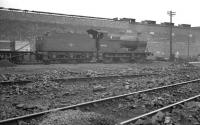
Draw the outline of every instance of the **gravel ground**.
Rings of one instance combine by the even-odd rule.
[[[191,79],[199,78],[200,71],[198,67],[194,67],[190,65],[182,63],[178,63],[174,64],[166,62],[154,62],[156,63],[140,64],[83,64],[71,65],[36,65],[30,66],[26,65],[8,69],[0,69],[1,75],[9,74],[15,76],[17,74],[16,78],[20,78],[20,74],[25,79],[29,79],[29,77],[33,77],[36,81],[25,85],[14,85],[4,86],[0,85],[0,100],[0,119],[4,119],[23,115],[41,111],[58,107],[61,107],[82,102],[103,98],[135,91],[153,87],[158,86],[170,84],[176,82],[185,81]],[[60,83],[49,81],[50,78],[75,77],[85,76],[88,72],[97,75],[129,74],[134,73],[158,73],[161,75],[157,76],[134,78],[128,78],[112,79],[102,80],[82,81],[66,82]],[[42,81],[37,81],[38,78],[42,79]],[[11,79],[8,75],[7,79]]]
[[[50,115],[42,121],[39,125],[115,125],[116,123],[116,122],[113,117],[103,116],[103,115],[92,112],[82,112],[78,110],[69,110],[67,111],[54,113]]]
[[[23,79],[32,80],[37,80],[42,79],[46,77],[51,78],[61,78],[66,77],[64,78],[71,77],[84,77],[88,75],[100,76],[115,75],[135,74],[140,73],[152,73],[156,72],[156,69],[160,70],[161,68],[165,69],[170,64],[166,62],[160,62],[155,65],[154,63],[142,64],[70,64],[66,65],[62,64],[42,65],[19,65],[15,67],[1,68],[0,66],[0,81],[4,81],[11,80],[11,81],[16,80],[25,80]],[[150,69],[153,68],[154,70]]]

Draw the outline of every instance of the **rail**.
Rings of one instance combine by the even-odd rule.
[[[57,82],[62,81],[66,81],[81,80],[90,80],[97,79],[112,78],[118,78],[133,77],[133,78],[140,77],[154,75],[160,75],[158,74],[153,73],[149,74],[145,73],[143,74],[139,74],[123,75],[115,75],[101,76],[85,77],[75,77],[65,78],[49,79],[49,81],[53,81]],[[19,80],[13,81],[7,80],[9,81],[1,81],[0,84],[24,84],[34,82],[34,80]],[[41,81],[43,80],[39,80],[37,81]]]
[[[125,125],[129,123],[133,122],[141,118],[146,117],[150,115],[152,115],[160,111],[162,111],[170,108],[176,106],[185,102],[187,102],[195,99],[200,97],[200,93],[199,95],[194,96],[190,98],[180,101],[175,103],[161,108],[150,112],[144,114],[130,119],[122,122],[121,121],[120,125]]]

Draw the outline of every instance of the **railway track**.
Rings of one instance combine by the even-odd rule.
[[[142,73],[144,74],[139,74],[123,75],[114,75],[102,76],[86,77],[79,77],[65,78],[49,79],[50,81],[61,82],[66,81],[70,81],[89,80],[99,79],[103,79],[118,78],[131,78],[142,77],[155,75],[159,75],[160,74],[156,74],[150,73],[152,74]],[[35,81],[33,80],[18,80],[16,81],[1,81],[0,83],[1,85],[14,84],[25,84],[30,83]],[[40,81],[44,81],[42,80],[37,80]]]
[[[1,125],[14,124],[14,125],[19,123],[18,122],[22,120],[32,119],[36,119],[43,115],[44,115],[51,112],[59,111],[71,109],[78,109],[82,111],[89,111],[96,112],[102,114],[107,114],[112,115],[122,124],[130,123],[131,119],[127,122],[124,121],[133,117],[139,118],[141,117],[136,117],[151,111],[152,109],[156,111],[161,107],[163,107],[169,105],[178,103],[178,102],[191,97],[197,95],[200,91],[199,83],[200,79],[195,79],[197,80],[194,80],[178,83],[160,87],[153,88],[126,94],[111,97],[98,100],[91,101],[69,106],[53,109],[27,115],[1,120],[0,123]],[[170,101],[166,101],[170,98],[173,99]],[[163,104],[159,103],[160,99]],[[164,96],[160,97],[162,96],[160,95],[166,95]]]
[[[183,100],[170,105],[168,105],[166,106],[155,110],[141,115],[130,119],[124,121],[119,124],[122,125],[131,125],[129,124],[134,125],[132,124],[136,123],[137,120],[144,118],[150,117],[155,114],[161,111],[166,112],[164,111],[168,111],[175,108],[181,104],[191,101],[198,99],[200,99],[200,94],[194,96]]]

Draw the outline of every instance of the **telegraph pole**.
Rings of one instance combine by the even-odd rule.
[[[170,58],[169,58],[172,62],[173,58],[172,47],[172,26],[173,28],[172,21],[172,16],[176,14],[176,12],[170,11],[167,12],[167,13],[170,17]]]
[[[192,37],[191,30],[191,28],[188,35],[188,44],[187,48],[188,46],[187,50],[188,48],[187,52],[188,62],[189,60],[189,55],[190,43],[190,38]]]

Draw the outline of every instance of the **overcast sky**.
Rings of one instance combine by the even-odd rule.
[[[170,21],[166,11],[171,10],[176,12],[176,14],[173,18],[173,22],[177,25],[178,24],[190,24],[193,26],[200,26],[200,0],[0,0],[0,7],[21,9],[32,10],[43,11],[60,13],[77,15],[92,16],[109,18],[113,18],[117,17],[122,18],[122,17],[131,18],[135,18],[138,22],[142,20],[155,20],[157,23]]]

